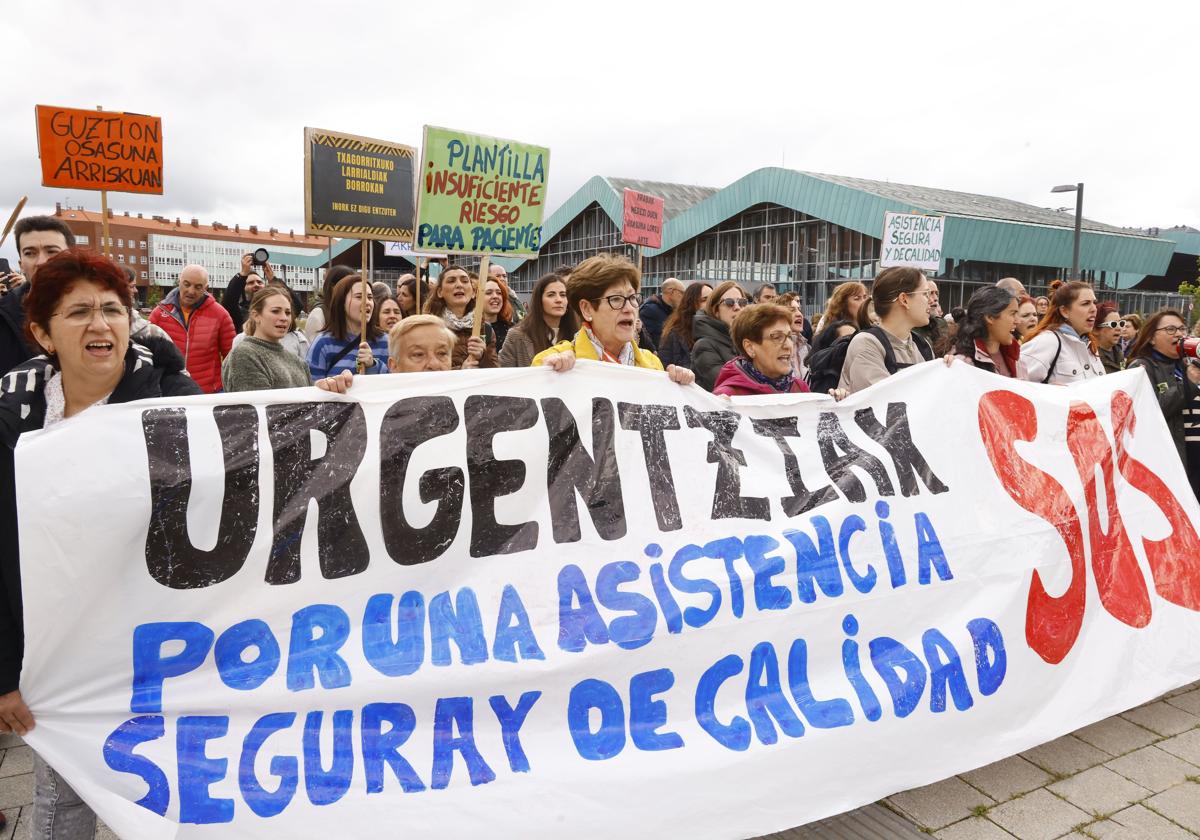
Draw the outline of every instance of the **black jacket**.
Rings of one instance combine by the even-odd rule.
[[[721,368],[738,354],[735,350],[728,326],[722,321],[709,315],[703,311],[698,311],[694,319],[693,332],[694,342],[691,353],[692,357],[692,368],[698,385],[711,392]]]
[[[1140,356],[1127,362],[1127,369],[1138,367],[1144,369],[1149,377],[1182,462],[1186,465],[1185,446],[1185,418],[1184,409],[1191,407],[1192,401],[1200,391],[1187,377],[1185,363],[1175,359],[1170,359],[1151,351],[1149,355]],[[1177,367],[1183,376],[1180,380],[1176,378]]]
[[[662,342],[657,353],[664,367],[671,364],[690,369],[692,365],[692,348],[687,345],[682,335],[677,331],[672,330]]]
[[[645,349],[655,349],[659,347],[663,326],[673,310],[662,298],[661,295],[653,295],[644,302],[638,312],[645,331],[653,342],[653,346]]]
[[[0,669],[0,695],[18,689],[23,647],[23,633],[19,549],[12,451],[22,433],[42,428],[45,420],[46,404],[44,387],[54,365],[46,356],[36,356],[0,378],[0,449],[8,468],[7,474],[0,476],[0,591]],[[145,346],[131,343],[125,359],[125,374],[108,400],[112,404],[163,396],[173,397],[200,394],[201,390],[185,371],[182,357],[172,341],[151,335],[144,340]]]
[[[23,334],[25,320],[22,302],[30,287],[28,281],[15,291],[0,298],[0,375],[3,375],[18,365],[32,358],[35,354],[26,341]]]

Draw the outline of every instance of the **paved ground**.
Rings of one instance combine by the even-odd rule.
[[[834,819],[772,835],[776,840],[804,840],[821,837],[901,836],[910,832],[947,840],[1052,840],[1056,838],[1112,840],[1183,840],[1200,837],[1200,681],[1151,702],[1000,762],[924,787],[893,795],[880,803]],[[0,840],[27,840],[32,787],[32,754],[15,736],[0,735],[0,809],[8,813],[9,827],[0,833]],[[103,826],[97,831],[96,840],[118,840]]]

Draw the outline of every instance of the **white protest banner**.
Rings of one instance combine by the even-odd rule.
[[[903,266],[935,271],[939,270],[942,254],[942,246],[945,219],[941,216],[896,213],[888,211],[885,216],[881,245],[880,268]]]
[[[104,406],[23,438],[16,452],[27,638],[22,690],[39,724],[27,739],[123,838],[370,838],[385,830],[410,837],[744,837],[782,830],[997,760],[1133,706],[1200,677],[1200,515],[1146,376],[1131,371],[1064,388],[1027,384],[940,361],[910,369],[839,404],[818,396],[726,402],[652,372],[584,362],[568,374],[536,369],[362,377],[344,398],[305,388]]]

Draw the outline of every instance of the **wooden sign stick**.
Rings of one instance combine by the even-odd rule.
[[[421,288],[422,284],[421,263],[421,257],[416,257],[414,261],[415,265],[415,272],[414,295],[415,301],[414,314],[421,314]]]
[[[360,286],[361,292],[360,315],[360,341],[367,341],[368,321],[365,304],[368,293],[369,255],[370,241],[364,238],[361,242],[361,282]],[[365,374],[366,370],[365,364],[359,360],[357,364],[357,371],[360,375]]]
[[[18,202],[3,230],[2,234],[0,234],[0,246],[2,246],[8,235],[15,224],[27,200],[27,196],[22,196]]]
[[[639,276],[642,272],[643,266],[643,254],[644,248],[641,244],[638,247],[638,261],[637,265]]]
[[[109,239],[108,207],[107,200],[107,190],[100,190],[102,222],[102,253],[107,258],[111,258],[111,247]],[[97,111],[103,111],[102,106],[97,106]]]
[[[487,278],[490,265],[490,255],[484,255],[481,259],[479,270],[478,283],[476,291],[472,337],[480,337],[482,330],[485,302],[485,294]]]

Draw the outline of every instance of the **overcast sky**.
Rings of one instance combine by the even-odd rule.
[[[164,195],[110,194],[111,208],[300,231],[303,226],[302,128],[312,126],[418,145],[426,122],[550,146],[549,212],[596,173],[720,187],[767,165],[998,195],[1050,207],[1073,204],[1073,196],[1048,193],[1054,184],[1085,181],[1087,217],[1117,225],[1200,225],[1198,32],[1200,3],[939,2],[625,2],[335,2],[67,2],[60,0],[8,0],[2,12],[5,132],[0,148],[0,222],[22,194],[32,210],[51,210],[57,200],[98,210],[98,193],[41,188],[34,104],[126,110],[162,116],[165,148]],[[0,255],[14,258],[11,237]]]

